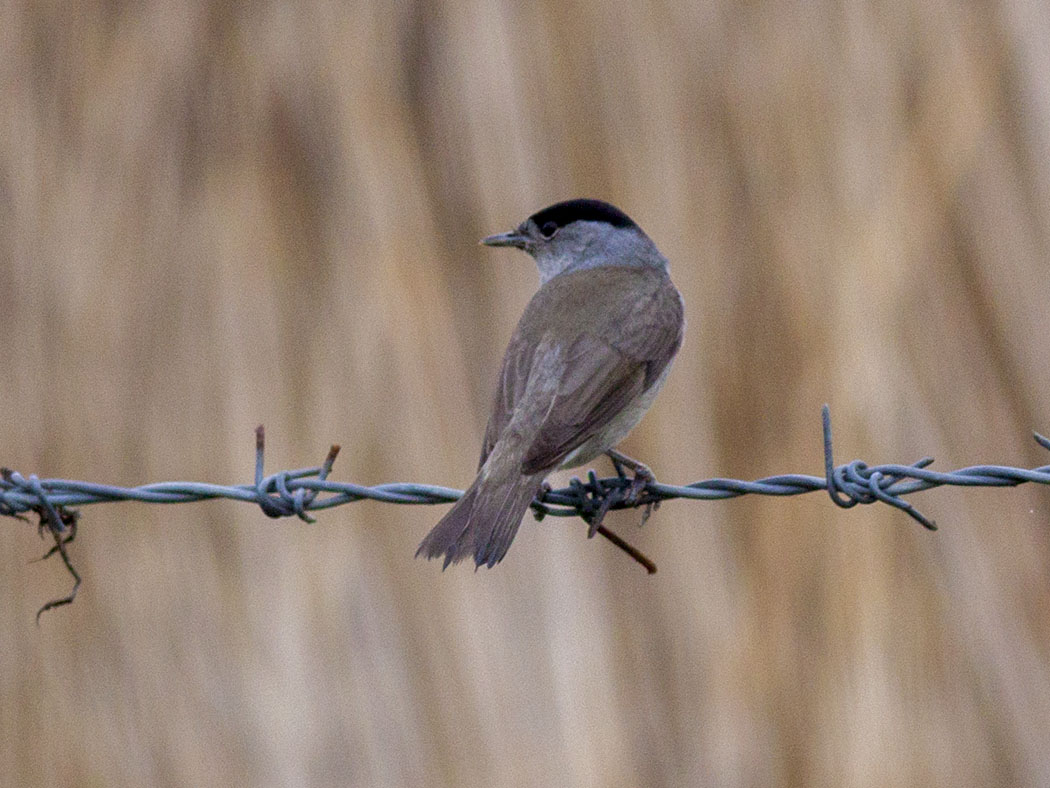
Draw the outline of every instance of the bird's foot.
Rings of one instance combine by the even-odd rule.
[[[639,502],[646,487],[656,481],[655,476],[648,466],[636,460],[613,449],[609,449],[606,453],[612,462],[618,475],[626,480],[625,468],[633,471],[633,477],[622,500],[628,507],[634,506]],[[643,518],[643,524],[648,518],[650,506]]]

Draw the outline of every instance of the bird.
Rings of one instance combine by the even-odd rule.
[[[631,494],[636,496],[653,477],[647,466],[615,451],[615,446],[632,430],[652,404],[681,345],[685,323],[683,298],[669,277],[669,263],[646,233],[621,209],[601,200],[579,198],[556,203],[529,216],[512,231],[489,236],[479,242],[487,246],[517,248],[531,255],[539,271],[540,286],[526,306],[505,352],[485,433],[476,478],[462,496],[422,540],[415,557],[444,558],[443,568],[471,557],[477,567],[492,567],[504,558],[533,499],[543,488],[547,474],[557,469],[576,467],[607,453],[621,473],[624,465],[635,472]]]

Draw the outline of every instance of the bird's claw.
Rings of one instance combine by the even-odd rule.
[[[629,508],[637,505],[648,485],[656,481],[655,477],[651,470],[646,466],[639,464],[635,471],[630,483],[624,496],[624,502]]]
[[[656,481],[655,475],[647,465],[624,455],[614,450],[609,450],[607,454],[612,462],[619,477],[624,481],[628,479],[626,470],[630,469],[633,475],[627,488],[621,500],[628,508],[637,505],[648,485]]]

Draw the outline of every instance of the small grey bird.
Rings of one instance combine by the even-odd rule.
[[[444,555],[444,568],[471,555],[477,566],[493,566],[504,557],[532,500],[550,471],[581,465],[604,453],[635,471],[637,481],[653,478],[646,467],[612,450],[645,414],[663,383],[683,338],[683,299],[669,278],[668,261],[636,223],[614,206],[597,200],[579,199],[554,204],[524,220],[514,231],[486,237],[481,244],[519,248],[534,257],[542,284],[525,309],[506,351],[481,453],[479,473],[462,497],[421,542],[416,554],[432,558]]]

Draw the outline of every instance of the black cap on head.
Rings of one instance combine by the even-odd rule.
[[[559,228],[577,221],[605,222],[615,227],[636,227],[635,222],[618,208],[606,202],[590,199],[575,199],[554,204],[529,217],[540,229],[552,221]]]

